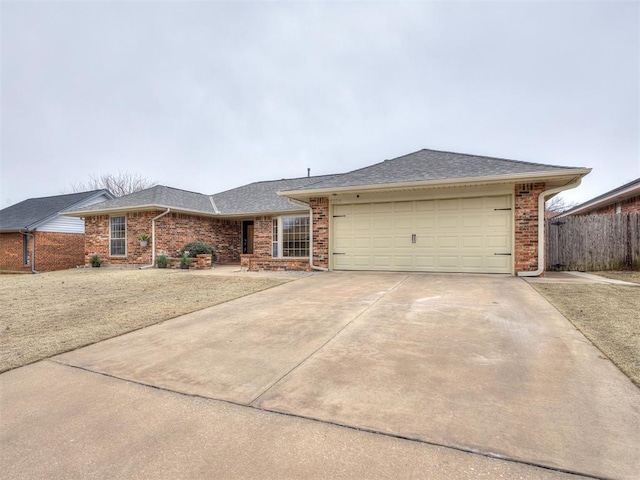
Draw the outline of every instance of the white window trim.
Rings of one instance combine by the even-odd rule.
[[[127,246],[127,218],[126,214],[124,215],[114,215],[109,217],[109,257],[122,258],[128,257],[127,256],[128,251]],[[124,218],[124,229],[125,227],[124,239],[125,253],[120,255],[112,254],[112,218]]]
[[[287,259],[308,259],[310,255],[299,257],[283,257],[283,231],[284,233],[283,224],[283,218],[303,218],[305,217],[309,219],[309,228],[311,228],[311,221],[309,215],[299,214],[292,214],[290,215],[286,215],[275,217],[272,219],[277,221],[277,239],[274,240],[273,235],[273,221],[272,222],[272,245],[271,250],[272,258]],[[273,257],[273,245],[277,243],[277,257]],[[310,243],[311,239],[309,234],[309,245],[307,249],[310,253]]]

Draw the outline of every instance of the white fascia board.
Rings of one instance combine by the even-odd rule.
[[[135,211],[146,211],[171,209],[171,213],[182,213],[186,214],[207,216],[214,217],[218,217],[222,215],[209,212],[204,212],[196,210],[182,209],[178,207],[151,204],[149,205],[142,205],[126,207],[115,207],[107,209],[81,210],[75,211],[63,212],[65,216],[83,217],[99,215],[110,215],[118,213],[125,213]]]
[[[576,214],[605,206],[617,201],[621,201],[640,195],[640,184],[634,184],[636,185],[631,185],[627,188],[619,191],[614,191],[609,194],[602,194],[605,196],[599,196],[558,215],[558,217],[562,217]]]
[[[334,193],[372,191],[382,191],[403,188],[418,188],[448,186],[465,186],[471,184],[506,183],[523,183],[558,178],[566,179],[568,183],[575,178],[584,176],[591,172],[590,168],[580,168],[578,169],[571,169],[560,172],[556,171],[540,172],[532,172],[514,175],[504,175],[435,180],[412,182],[405,182],[389,184],[378,184],[337,187],[330,187],[319,189],[310,189],[283,191],[276,192],[280,196],[290,197],[299,196],[321,196]]]

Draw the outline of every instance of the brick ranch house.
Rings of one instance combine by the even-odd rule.
[[[86,192],[55,196],[29,199],[6,208],[0,211],[0,270],[7,271],[41,272],[72,268],[85,263],[84,248],[84,223],[81,219],[63,216],[64,210],[81,208],[115,198],[108,190],[95,190]]]
[[[559,217],[583,215],[609,215],[635,213],[640,214],[640,177],[630,182],[589,200],[562,213]]]
[[[343,174],[259,182],[212,195],[206,195],[160,186],[68,213],[86,220],[85,256],[97,253],[105,264],[152,265],[157,254],[174,255],[188,241],[201,240],[216,246],[220,263],[239,263],[248,270],[360,270],[495,273],[534,275],[542,274],[543,257],[544,201],[560,191],[576,187],[591,169],[544,165],[519,161],[421,149],[416,152]],[[143,232],[152,236],[149,245],[142,248],[136,238]]]

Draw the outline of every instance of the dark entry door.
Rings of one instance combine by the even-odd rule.
[[[242,254],[253,254],[253,245],[254,221],[242,221]]]

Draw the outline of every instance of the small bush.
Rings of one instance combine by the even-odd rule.
[[[182,252],[189,252],[187,256],[194,258],[199,254],[212,254],[212,262],[216,262],[218,257],[215,248],[203,242],[195,241],[197,242],[191,242],[187,244],[183,247]]]

